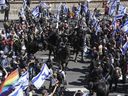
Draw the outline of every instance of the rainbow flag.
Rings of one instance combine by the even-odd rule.
[[[16,82],[19,78],[19,73],[17,68],[16,70],[15,70],[8,75],[8,76],[1,85],[0,88],[0,93],[1,93],[8,90],[10,86],[11,87],[15,82],[16,84]]]

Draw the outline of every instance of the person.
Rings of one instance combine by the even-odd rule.
[[[0,85],[4,79],[8,76],[8,74],[6,70],[6,69],[1,66],[0,67]]]
[[[4,21],[8,21],[9,19],[9,14],[10,8],[10,4],[8,0],[5,0],[6,6],[8,7],[5,8]]]
[[[105,5],[105,13],[103,14],[108,15],[109,13],[109,7],[107,3]]]
[[[27,2],[26,3],[29,8],[30,6],[31,0],[26,0]]]
[[[43,91],[42,94],[43,92],[42,96],[54,96],[55,93],[59,85],[59,83],[57,82],[52,92],[49,94],[47,90],[43,90]]]
[[[83,92],[80,90],[79,90],[75,92],[74,96],[83,96]]]

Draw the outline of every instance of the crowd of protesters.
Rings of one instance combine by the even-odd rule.
[[[50,13],[47,9],[49,21],[46,18],[36,17],[40,20],[34,21],[29,20],[34,18],[32,18],[27,17],[32,15],[30,13],[26,15],[26,18],[26,20],[21,16],[18,22],[12,21],[8,21],[4,22],[4,29],[1,31],[0,36],[0,62],[1,66],[0,70],[1,74],[0,73],[2,82],[3,81],[2,79],[6,78],[9,73],[17,68],[18,68],[21,74],[26,71],[28,70],[30,74],[29,76],[29,80],[30,80],[36,75],[40,72],[43,60],[41,63],[35,56],[34,53],[38,51],[38,49],[46,51],[48,46],[47,47],[47,43],[51,43],[56,41],[48,41],[47,39],[52,40],[54,39],[49,39],[50,35],[56,34],[62,38],[62,40],[58,39],[65,44],[69,43],[76,42],[74,41],[69,41],[69,39],[74,40],[75,40],[73,36],[77,36],[80,30],[81,31],[82,29],[82,37],[80,36],[82,39],[82,41],[77,43],[82,43],[81,46],[82,55],[84,52],[84,47],[88,48],[86,53],[91,59],[91,63],[89,69],[89,82],[93,82],[94,83],[99,82],[100,85],[100,80],[104,78],[107,80],[103,82],[109,82],[110,88],[111,91],[112,84],[115,83],[115,88],[116,90],[118,80],[121,76],[122,74],[123,78],[123,82],[126,82],[127,68],[127,54],[122,54],[122,50],[121,50],[124,44],[128,42],[128,40],[127,33],[123,32],[120,28],[121,24],[122,24],[127,21],[127,14],[126,14],[121,18],[117,20],[116,21],[116,32],[114,31],[112,17],[109,17],[109,12],[108,14],[109,9],[107,5],[106,7],[104,16],[103,14],[103,19],[99,18],[100,14],[97,11],[97,7],[94,11],[94,15],[96,19],[97,17],[99,21],[98,23],[100,26],[100,30],[97,29],[97,26],[93,25],[94,18],[91,18],[90,13],[91,15],[89,8],[85,13],[84,9],[85,7],[83,3],[82,3],[77,6],[73,5],[72,12],[68,8],[68,11],[64,12],[65,11],[60,11],[60,15],[59,24],[58,21],[56,27],[51,21],[54,17],[54,13]],[[57,89],[57,87],[61,85],[64,81],[61,79],[64,79],[65,75],[62,76],[58,73],[64,73],[64,71],[62,67],[61,70],[55,70],[55,74],[53,71],[53,74],[49,90],[51,90],[51,94],[49,95],[48,94],[47,90],[43,90],[43,96],[50,96],[54,96],[53,95]],[[49,59],[46,63],[48,67],[52,69],[52,60]],[[78,23],[74,25],[70,25],[68,20],[70,20],[74,22],[75,20],[79,21]],[[56,51],[59,51],[58,46],[54,45],[54,43],[53,44]],[[63,93],[59,94],[59,90],[56,96],[63,96]],[[38,46],[39,43],[41,43],[43,48],[41,49]],[[79,6],[81,6],[81,9],[79,13]],[[29,91],[33,90],[33,88],[29,88]],[[41,26],[41,23],[46,25]],[[83,96],[81,95],[74,95],[77,96]],[[86,32],[85,29],[89,29]],[[45,21],[40,21],[42,20],[47,20]],[[65,38],[63,40],[63,37],[67,37]],[[45,11],[41,11],[39,12],[43,12]],[[40,13],[43,14],[44,17],[44,13]],[[77,39],[79,39],[78,35]],[[63,6],[62,9],[64,9]],[[74,31],[72,32],[69,31]]]

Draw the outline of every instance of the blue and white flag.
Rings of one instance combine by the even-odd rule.
[[[49,69],[45,63],[42,67],[41,71],[37,76],[33,77],[32,82],[32,83],[37,89],[42,88],[40,87],[44,84],[45,80],[49,78],[51,74]]]
[[[114,20],[122,19],[124,15],[125,14],[119,14],[114,17],[116,19]]]
[[[23,8],[26,9],[27,5],[27,1],[25,0],[23,0]]]
[[[117,21],[116,17],[114,17],[112,22],[112,26],[114,29],[115,31],[116,27],[116,19]]]
[[[117,22],[117,20],[122,19],[124,15],[125,14],[121,14],[114,16],[112,23],[112,24],[114,31],[114,33],[117,28],[116,24]]]
[[[81,6],[79,4],[78,9],[77,7],[79,14],[81,10]]]
[[[128,21],[126,21],[123,25],[122,23],[121,30],[123,31],[127,33],[128,33]]]
[[[37,6],[32,10],[32,14],[34,17],[38,17],[40,13],[39,12],[39,6]]]
[[[127,51],[128,47],[128,42],[126,42],[121,49],[122,55],[125,55]]]
[[[64,9],[63,10],[63,11],[66,15],[68,12],[68,6],[65,4],[62,5]]]
[[[117,4],[121,1],[119,0],[113,0],[109,1],[109,8],[110,6],[109,11],[109,15],[114,16],[116,15],[117,8]]]
[[[40,4],[43,8],[48,9],[49,7],[45,2],[41,2]]]
[[[116,14],[116,6],[110,6],[109,13],[110,16],[115,16]]]
[[[100,33],[102,29],[101,28],[99,23],[98,21],[95,28],[96,32],[95,34],[97,35],[98,33],[99,31]]]
[[[126,12],[126,7],[123,5],[121,4],[119,5],[118,14],[125,14]]]
[[[19,16],[22,17],[23,20],[26,20],[25,11],[23,7],[20,9]]]
[[[7,96],[24,96],[24,95],[21,85],[17,86],[15,86],[15,90],[10,94]]]
[[[95,16],[94,14],[92,21],[92,27],[96,28],[97,23],[98,25],[98,20]]]
[[[87,3],[85,4],[84,5],[84,12],[87,13],[89,8],[88,7]]]
[[[58,14],[59,14],[61,10],[62,3],[61,3],[56,7],[57,13]]]
[[[109,4],[115,2],[120,3],[120,0],[107,0],[108,5]]]
[[[29,85],[29,72],[27,71],[23,73],[16,84],[13,86],[20,85],[21,85],[23,90],[27,90],[26,89]]]
[[[0,0],[0,5],[4,5],[5,4],[5,0]]]

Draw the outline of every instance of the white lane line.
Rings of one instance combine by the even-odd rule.
[[[81,90],[83,92],[89,92],[89,90],[85,88],[66,88],[66,91],[76,91]]]
[[[48,59],[48,57],[44,57],[43,56],[39,57],[36,58],[40,59]],[[51,56],[51,60],[52,59],[55,57]]]

